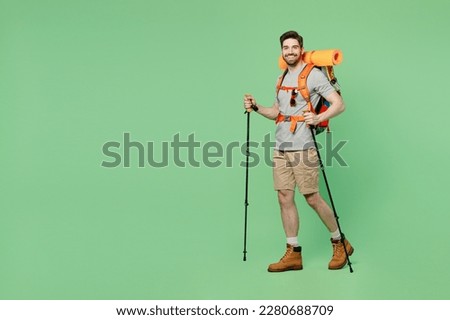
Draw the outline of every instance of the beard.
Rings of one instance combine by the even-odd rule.
[[[285,61],[288,66],[296,66],[299,62],[300,61],[300,57],[297,55],[285,55],[287,56],[283,56],[283,60]]]

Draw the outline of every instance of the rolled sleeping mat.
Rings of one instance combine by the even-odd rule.
[[[302,59],[305,63],[312,63],[317,66],[331,66],[339,64],[342,62],[343,56],[342,51],[338,49],[329,49],[327,50],[316,50],[304,52]],[[279,65],[280,69],[284,70],[288,67],[281,55],[279,58]]]

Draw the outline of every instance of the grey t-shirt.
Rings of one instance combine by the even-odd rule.
[[[290,130],[291,122],[283,121],[278,124],[276,130],[276,139],[275,150],[290,151],[306,150],[310,148],[314,148],[314,144],[312,138],[310,130],[304,122],[297,122],[297,128],[293,134]],[[313,107],[317,104],[321,96],[326,97],[335,90],[323,72],[313,67],[307,79],[307,86],[310,92],[310,97]],[[285,91],[281,89],[278,93],[276,100],[279,106],[280,113],[287,116],[292,115],[303,115],[303,110],[307,110],[307,104],[299,92],[296,97],[296,104],[293,108],[290,105],[292,90]],[[297,88],[298,84],[298,77],[301,71],[304,67],[292,73],[288,71],[281,85],[285,87],[293,87]]]

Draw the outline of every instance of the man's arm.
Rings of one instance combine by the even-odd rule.
[[[249,112],[253,111],[252,107],[250,106],[255,105],[258,109],[257,113],[258,113],[269,119],[273,120],[276,119],[279,113],[279,107],[277,103],[276,102],[271,106],[273,107],[265,107],[260,105],[256,103],[256,101],[253,96],[249,94],[245,94],[244,97],[244,108]]]
[[[310,112],[305,114],[305,123],[309,125],[316,125],[322,122],[332,118],[345,111],[345,105],[342,98],[338,93],[334,91],[329,95],[325,99],[330,103],[330,107],[324,112],[316,115],[316,114]]]

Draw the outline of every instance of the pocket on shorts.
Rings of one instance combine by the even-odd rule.
[[[274,168],[285,168],[286,166],[286,159],[284,153],[281,152],[277,150],[274,150],[273,155],[273,160],[272,158]]]
[[[304,159],[304,164],[308,167],[312,168],[316,168],[319,166],[319,162],[317,150],[313,148],[309,148],[307,153],[307,157],[308,158]]]

